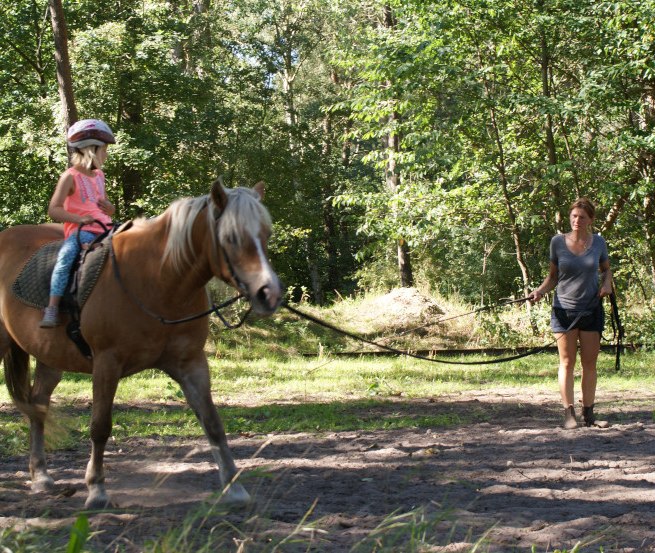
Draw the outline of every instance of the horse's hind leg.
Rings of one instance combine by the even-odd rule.
[[[30,403],[31,407],[29,415],[30,421],[30,455],[29,466],[32,479],[32,490],[37,492],[51,490],[54,486],[54,482],[48,473],[45,455],[45,444],[44,429],[52,393],[60,381],[62,375],[61,371],[53,369],[37,361],[36,365],[34,382],[30,397]]]
[[[236,479],[238,475],[234,459],[228,445],[224,427],[211,397],[208,364],[203,354],[202,359],[197,361],[181,370],[168,370],[167,373],[180,384],[188,403],[195,413],[201,424],[209,441],[212,453],[219,467],[219,473],[224,491],[223,499],[231,503],[244,504],[250,502],[250,496],[243,486]]]
[[[0,356],[4,358],[6,383],[13,400],[20,411],[30,419],[30,452],[29,465],[32,481],[32,490],[37,492],[51,490],[54,486],[54,480],[48,475],[45,457],[44,428],[51,397],[53,391],[61,379],[61,372],[50,368],[37,361],[33,386],[30,381],[29,355],[11,340],[4,326],[0,321]]]

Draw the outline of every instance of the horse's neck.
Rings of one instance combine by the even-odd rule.
[[[204,257],[201,248],[195,248],[195,255],[190,255],[190,264],[182,269],[175,268],[170,260],[164,260],[164,255],[168,233],[167,226],[168,222],[165,217],[160,217],[144,226],[137,228],[115,238],[118,263],[123,256],[129,265],[128,270],[132,279],[137,279],[144,288],[157,288],[162,294],[182,298],[188,298],[195,293],[204,293],[204,287],[212,276],[208,261]]]

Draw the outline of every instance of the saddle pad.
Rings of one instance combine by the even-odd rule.
[[[51,275],[56,261],[59,250],[63,244],[63,240],[47,243],[34,253],[24,266],[12,287],[12,291],[16,297],[24,303],[35,308],[42,309],[48,305],[49,299]],[[84,306],[98,279],[109,252],[109,247],[102,243],[86,255],[85,260],[80,269],[79,288],[77,296],[77,301],[80,309]],[[69,312],[71,308],[67,305],[66,298],[67,292],[61,304],[61,310]]]

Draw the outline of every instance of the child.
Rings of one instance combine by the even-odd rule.
[[[107,145],[116,143],[113,134],[107,124],[100,120],[87,119],[79,121],[71,126],[67,134],[67,144],[72,150],[71,160],[72,166],[61,175],[49,205],[48,214],[53,220],[64,223],[64,242],[59,253],[52,275],[49,303],[39,327],[52,328],[59,324],[58,311],[61,298],[68,283],[71,267],[80,251],[80,244],[88,244],[104,231],[103,227],[95,221],[101,221],[106,227],[112,223],[111,215],[115,212],[115,207],[105,198],[105,177],[101,169],[107,157]],[[79,232],[79,241],[77,231],[81,222],[86,225]]]

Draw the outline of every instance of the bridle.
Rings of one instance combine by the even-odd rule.
[[[123,279],[113,245],[113,234],[108,239],[109,245],[109,255],[112,262],[113,272],[114,276],[122,290],[129,299],[147,315],[165,325],[179,324],[189,322],[203,318],[213,313],[217,316],[226,328],[231,329],[236,329],[243,325],[252,310],[251,304],[236,324],[231,324],[219,311],[233,304],[240,299],[249,299],[246,285],[239,279],[229,258],[223,247],[219,248],[233,284],[239,292],[239,294],[217,305],[214,303],[205,311],[177,319],[168,319],[154,312],[141,302],[127,287]],[[214,218],[215,225],[218,226],[222,212],[219,212]],[[207,205],[208,209],[212,206]]]

